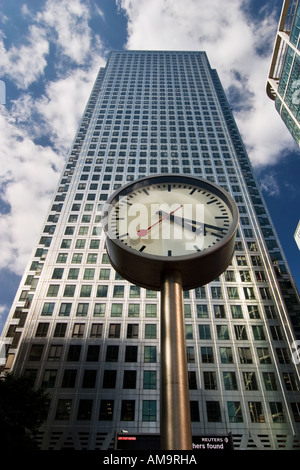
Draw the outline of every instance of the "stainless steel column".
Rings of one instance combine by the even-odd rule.
[[[192,439],[189,394],[185,332],[183,305],[183,295],[181,275],[179,272],[170,272],[165,274],[162,280],[161,293],[161,385],[160,418],[161,450],[192,450]]]

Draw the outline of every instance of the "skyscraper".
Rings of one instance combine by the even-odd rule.
[[[300,145],[300,113],[299,109],[300,99],[300,53],[299,48],[300,26],[300,5],[299,0],[284,0],[283,6],[277,32],[271,64],[267,84],[267,93],[270,98],[275,101],[275,106],[282,119],[298,145]]]
[[[40,449],[107,449],[113,446],[115,433],[125,430],[130,433],[152,435],[159,434],[160,347],[159,336],[159,293],[128,284],[109,265],[101,223],[102,208],[110,194],[122,185],[143,176],[161,173],[178,173],[198,176],[218,184],[233,196],[239,208],[240,222],[233,260],[225,273],[208,285],[184,293],[184,305],[192,426],[194,436],[231,435],[236,449],[276,449],[299,448],[300,420],[299,370],[293,342],[299,337],[299,296],[277,238],[216,70],[211,69],[205,52],[122,51],[110,53],[106,67],[100,70],[86,107],[40,236],[21,282],[3,332],[3,340],[7,345],[7,360],[4,370],[32,377],[36,386],[46,386],[51,398],[48,417],[38,436]]]

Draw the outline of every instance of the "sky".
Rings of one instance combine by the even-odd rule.
[[[233,111],[294,279],[300,289],[300,252],[293,238],[300,216],[299,206],[300,194],[299,176],[300,172],[299,149],[275,110],[274,104],[267,96],[265,90],[275,37],[283,0],[21,0],[0,0],[0,78],[6,86],[6,104],[0,104],[0,327],[1,331],[25,268],[34,248],[83,112],[99,68],[104,67],[110,50],[206,50],[212,68],[217,69]]]

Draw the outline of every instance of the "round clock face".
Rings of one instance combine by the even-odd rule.
[[[233,218],[232,208],[224,192],[213,185],[197,178],[173,177],[163,176],[159,177],[145,178],[138,182],[128,185],[115,196],[110,202],[110,208],[108,212],[107,223],[109,237],[126,247],[143,256],[152,255],[156,257],[166,257],[170,259],[189,255],[193,256],[211,248],[212,249],[224,240],[232,228]]]

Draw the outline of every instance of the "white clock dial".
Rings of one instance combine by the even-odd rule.
[[[205,188],[192,184],[184,184],[175,181],[150,184],[139,188],[132,187],[131,191],[117,200],[110,211],[108,221],[112,236],[124,245],[140,253],[151,255],[167,257],[184,256],[203,251],[218,244],[228,232],[232,223],[232,213],[223,198]]]

